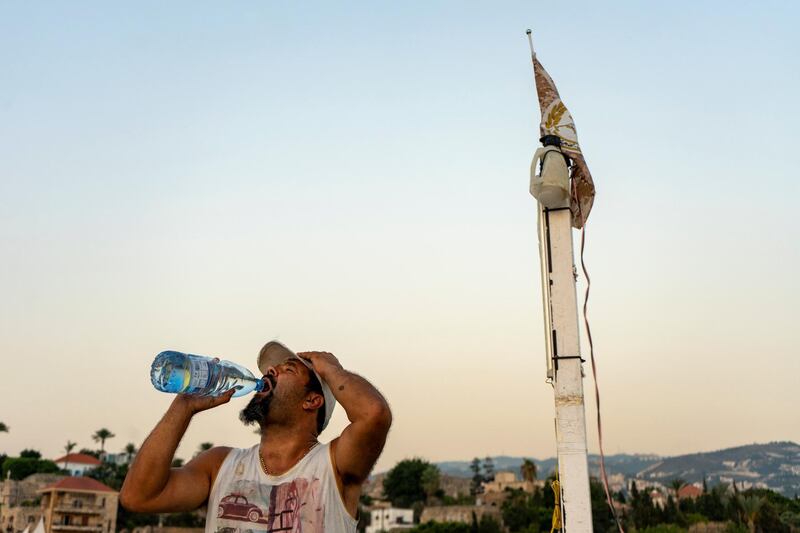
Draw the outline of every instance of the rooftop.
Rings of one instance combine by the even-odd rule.
[[[40,492],[47,492],[55,490],[62,491],[76,491],[99,492],[109,492],[116,493],[117,491],[94,479],[86,477],[76,477],[67,477],[57,482],[42,489]]]
[[[59,463],[72,463],[81,464],[98,465],[102,464],[100,460],[90,455],[78,453],[72,453],[61,457],[52,461],[58,464]]]

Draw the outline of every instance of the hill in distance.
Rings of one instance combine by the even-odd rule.
[[[689,483],[701,482],[705,478],[709,486],[721,483],[736,483],[741,485],[768,488],[791,498],[800,493],[800,445],[792,442],[772,442],[765,444],[754,444],[707,452],[668,457],[654,455],[620,454],[606,456],[606,468],[609,475],[621,474],[628,478],[651,481],[667,485],[673,479],[679,478]],[[447,461],[436,464],[444,475],[471,478],[470,461]],[[510,470],[518,473],[524,457],[492,456],[495,471]],[[540,479],[555,471],[556,458],[540,459],[531,458],[537,464]],[[589,464],[592,475],[599,475],[599,455],[589,455]]]

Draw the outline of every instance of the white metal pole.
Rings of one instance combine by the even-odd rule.
[[[539,242],[541,262],[544,312],[546,327],[546,342],[548,365],[548,376],[554,388],[556,433],[559,476],[561,492],[563,530],[567,533],[592,533],[592,522],[588,467],[586,429],[582,381],[583,373],[580,352],[579,329],[572,234],[571,213],[567,206],[548,210],[539,201]]]

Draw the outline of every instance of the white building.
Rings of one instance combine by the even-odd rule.
[[[388,507],[390,508],[373,509],[370,514],[370,525],[366,527],[365,533],[377,533],[383,531],[389,531],[397,529],[409,529],[413,527],[413,509],[403,509]]]
[[[95,468],[101,465],[101,461],[94,457],[86,454],[76,453],[72,453],[65,456],[53,460],[56,464],[65,470],[67,470],[71,476],[83,476],[86,472]]]

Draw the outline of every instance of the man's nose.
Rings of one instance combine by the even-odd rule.
[[[265,376],[269,376],[274,378],[277,377],[278,373],[277,369],[273,366],[269,366],[265,374]]]

